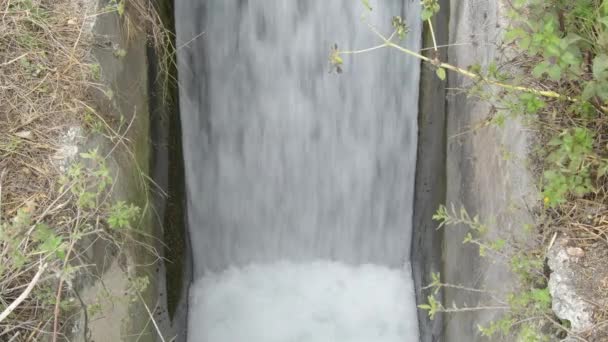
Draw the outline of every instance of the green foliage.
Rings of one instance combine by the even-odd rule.
[[[435,318],[436,314],[445,310],[445,309],[441,303],[436,299],[434,295],[431,295],[427,297],[427,304],[424,304],[418,305],[418,309],[419,308],[428,312],[429,317],[431,320]]]
[[[490,291],[458,285],[443,283],[439,274],[435,273],[431,274],[431,283],[424,288],[433,290],[432,295],[427,298],[428,302],[418,307],[429,312],[429,317],[433,318],[439,313],[457,313],[461,312],[502,308],[505,312],[502,316],[486,325],[477,327],[481,334],[487,337],[493,337],[498,335],[507,336],[513,333],[521,337],[520,341],[536,341],[534,336],[541,338],[546,337],[537,330],[526,331],[524,327],[514,323],[532,317],[543,317],[551,312],[551,298],[543,273],[544,259],[526,248],[518,251],[517,244],[507,249],[507,240],[500,238],[489,239],[485,234],[489,229],[477,216],[471,217],[463,207],[457,211],[453,205],[449,209],[445,206],[439,207],[433,218],[440,222],[439,227],[462,224],[469,228],[463,240],[463,244],[472,244],[479,247],[479,253],[481,257],[491,256],[494,262],[501,261],[506,263],[514,274],[518,276],[521,289],[515,292],[507,294],[502,300]],[[444,307],[435,297],[441,288],[451,288],[456,290],[484,294],[489,294],[490,301],[486,303],[480,303],[471,307],[454,305],[449,308]]]
[[[577,198],[584,197],[586,205],[598,204],[605,205],[605,190],[608,171],[608,156],[605,137],[605,119],[608,109],[608,0],[513,0],[509,16],[512,24],[504,36],[505,46],[522,68],[523,74],[506,74],[494,63],[484,66],[476,64],[467,67],[469,77],[475,81],[469,93],[483,100],[493,100],[496,108],[487,122],[503,128],[507,118],[519,116],[528,122],[535,122],[543,141],[538,149],[538,159],[542,170],[541,199],[546,206],[557,209],[550,212],[556,215],[563,215],[578,203]],[[542,342],[551,340],[545,327],[555,324],[551,319],[551,299],[544,271],[544,253],[527,250],[524,246],[510,245],[503,239],[489,240],[486,226],[464,211],[442,206],[433,217],[440,222],[439,226],[454,225],[469,226],[462,243],[477,245],[480,256],[489,256],[493,262],[503,259],[519,281],[519,290],[499,300],[508,304],[508,311],[498,319],[479,329],[482,335],[489,337],[500,335],[522,342]],[[462,307],[446,308],[429,296],[429,303],[419,307],[435,314],[439,312],[458,312],[484,308],[480,305],[474,308]],[[462,286],[442,284],[437,276],[433,276],[430,287],[435,295],[442,286],[465,290]],[[423,1],[423,20],[433,17],[431,1]],[[500,92],[485,89],[488,83],[499,87]],[[498,299],[489,296],[490,304]],[[559,217],[568,223],[569,217]],[[567,322],[561,322],[567,330]]]
[[[82,211],[96,211],[103,208],[107,214],[104,218],[107,222],[110,229],[117,230],[131,229],[131,223],[140,215],[140,208],[132,204],[120,201],[110,205],[104,201],[106,194],[113,182],[113,178],[107,165],[106,158],[100,155],[96,148],[80,154],[82,161],[71,164],[63,181],[63,187],[68,189],[76,197],[76,202]]]
[[[581,96],[583,100],[587,101],[597,96],[604,101],[608,101],[608,55],[604,54],[600,54],[595,57],[593,61],[592,67],[592,71],[593,79],[585,85]],[[605,18],[608,20],[608,17]]]
[[[589,170],[590,163],[586,161],[593,154],[593,149],[594,133],[585,128],[578,127],[568,130],[566,130],[549,141],[548,146],[551,151],[546,159],[550,164],[543,175],[544,183],[544,189],[542,194],[546,205],[553,206],[563,203],[567,200],[568,195],[582,196],[594,190],[591,180]]]
[[[527,114],[536,114],[540,110],[545,107],[545,101],[537,95],[530,93],[523,93],[518,96],[519,101],[517,102],[520,106],[520,112]]]
[[[436,70],[436,74],[440,80],[445,80],[446,78],[446,73],[445,69],[441,68],[437,68]]]
[[[128,204],[123,201],[117,201],[110,209],[107,221],[111,229],[120,229],[131,228],[131,222],[138,217],[140,212],[140,208],[132,204]]]
[[[550,337],[543,333],[538,330],[540,329],[528,324],[524,324],[521,328],[518,335],[518,341],[525,342],[546,342],[550,341]]]
[[[95,63],[90,65],[91,75],[92,79],[96,81],[100,81],[101,79],[101,67],[99,63]]]
[[[441,205],[433,216],[433,220],[439,221],[438,229],[446,225],[452,225],[463,224],[469,227],[473,231],[479,234],[484,234],[488,231],[488,227],[481,222],[478,215],[471,217],[465,208],[463,206],[458,212],[452,204],[449,210],[445,205]]]
[[[340,55],[340,51],[337,44],[334,44],[331,48],[330,50],[329,61],[331,69],[330,71],[334,70],[338,73],[342,73],[342,69],[343,61],[342,57]]]
[[[438,2],[438,0],[422,0],[421,3],[422,7],[422,11],[421,15],[423,20],[425,21],[430,19],[436,14],[440,11],[440,6]]]
[[[34,239],[39,245],[37,249],[39,254],[40,253],[43,255],[54,255],[58,258],[62,260],[65,258],[65,254],[67,245],[63,240],[61,236],[57,234],[49,227],[43,223],[36,225],[34,235]]]
[[[127,55],[127,51],[126,50],[121,48],[118,48],[113,50],[113,55],[117,58],[123,58]]]
[[[77,162],[72,164],[68,170],[66,176],[63,180],[64,186],[68,186],[71,193],[76,197],[79,207],[88,210],[93,209],[99,206],[100,198],[103,193],[113,181],[106,163],[105,158],[99,155],[97,149],[93,149],[88,152],[79,154],[84,162]]]
[[[406,22],[399,16],[394,16],[392,19],[392,25],[399,39],[403,39],[409,31],[409,29]]]
[[[49,12],[45,8],[45,7],[40,5],[38,1],[30,0],[17,0],[8,2],[7,9],[11,12],[26,12],[30,17],[33,24],[38,24],[45,20],[49,18]]]
[[[530,284],[534,286],[543,285],[545,281],[540,271],[543,269],[544,261],[541,257],[533,255],[526,251],[521,251],[511,256],[508,261],[510,270],[517,276],[522,284]]]
[[[116,11],[121,17],[124,15],[125,11],[125,0],[110,0],[106,7],[106,11]]]
[[[512,328],[516,320],[511,314],[507,314],[499,319],[491,322],[485,326],[478,326],[478,329],[483,337],[493,337],[497,335],[501,335],[504,336],[508,335]]]
[[[149,287],[150,281],[147,276],[141,276],[130,279],[128,287],[126,293],[129,298],[132,302],[137,301],[141,294]]]
[[[515,26],[506,32],[505,39],[508,42],[515,42],[521,51],[526,51],[532,55],[537,55],[542,57],[542,61],[534,67],[532,73],[535,77],[540,78],[546,74],[552,81],[557,81],[566,76],[571,79],[581,76],[582,72],[581,66],[582,62],[582,55],[580,47],[581,37],[573,33],[563,36],[563,32],[560,31],[558,16],[555,11],[547,10],[543,10],[543,14],[533,20],[527,20],[527,18],[517,18],[526,24],[519,26]]]

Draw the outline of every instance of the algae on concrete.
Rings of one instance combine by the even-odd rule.
[[[427,296],[432,293],[432,289],[422,290],[425,286],[432,282],[431,274],[441,272],[442,262],[442,246],[443,230],[437,230],[437,222],[433,221],[432,216],[440,205],[445,203],[446,177],[445,167],[446,149],[446,82],[436,77],[434,70],[423,63],[421,70],[418,127],[418,142],[415,187],[411,261],[416,294],[417,305],[427,303]],[[434,320],[430,319],[426,311],[419,309],[418,314],[420,337],[421,342],[430,342],[438,340],[442,333],[443,317],[440,313]],[[440,1],[441,9],[434,21],[434,30],[438,45],[445,45],[448,41],[449,1]],[[428,25],[424,25],[422,47],[434,46]],[[440,60],[447,61],[447,49],[441,49],[438,56]],[[432,50],[426,50],[425,55],[432,56],[436,53]],[[441,292],[436,299],[441,300]]]
[[[81,279],[81,297],[88,308],[100,303],[100,318],[82,317],[73,340],[114,341],[157,341],[157,335],[148,310],[153,311],[156,320],[163,311],[163,303],[159,302],[157,265],[160,261],[153,251],[161,249],[158,227],[154,222],[154,211],[150,199],[149,165],[151,156],[149,135],[150,123],[148,81],[147,33],[126,24],[124,18],[114,12],[97,16],[93,30],[96,42],[93,53],[101,68],[101,79],[111,92],[96,91],[92,95],[95,99],[97,110],[116,122],[132,123],[124,138],[128,140],[129,150],[121,143],[91,134],[79,150],[83,151],[97,147],[101,153],[112,151],[108,165],[116,181],[111,194],[111,201],[124,201],[139,206],[143,214],[131,235],[134,241],[126,243],[119,252],[105,241],[96,240],[89,250],[89,263],[97,266],[95,278]],[[126,293],[132,291],[133,281],[145,276],[150,284],[140,294],[140,298],[126,298]],[[124,52],[116,55],[117,49]]]

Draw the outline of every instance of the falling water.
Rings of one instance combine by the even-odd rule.
[[[371,13],[358,1],[348,0],[221,0],[176,0],[176,14],[183,135],[190,233],[193,249],[195,282],[191,291],[190,340],[207,342],[368,341],[417,341],[416,322],[409,263],[414,176],[416,153],[419,62],[387,49],[345,57],[343,74],[331,73],[327,57],[335,42],[340,49],[362,49],[382,43],[368,27],[369,23],[387,34],[391,32],[391,17],[399,14],[408,19],[411,31],[402,44],[417,49],[420,43],[419,5],[417,0],[374,2]],[[275,329],[289,319],[289,328]]]

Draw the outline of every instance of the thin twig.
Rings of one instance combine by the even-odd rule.
[[[1,173],[0,174],[0,227],[2,223],[2,185],[4,177],[6,173],[6,169],[3,169]]]
[[[345,51],[341,51],[338,53],[343,54],[357,54],[369,52],[389,46],[385,43],[373,47],[360,50]]]
[[[183,44],[177,47],[176,51],[178,51],[187,46],[194,41],[205,34],[205,32],[203,31],[195,36],[191,39]]]
[[[386,46],[393,48],[431,64],[439,68],[443,68],[460,74],[474,80],[479,80],[502,88],[530,93],[546,97],[558,99],[564,99],[574,103],[578,102],[578,100],[569,96],[563,95],[553,91],[542,90],[520,86],[512,85],[484,78],[480,75],[453,65],[435,60],[416,52],[403,47],[400,45],[395,43],[378,31],[373,25],[369,24],[369,26],[373,33],[377,35],[384,42]]]
[[[22,292],[20,296],[15,299],[0,315],[0,323],[9,316],[29,295],[37,283],[48,264],[45,263],[40,265],[37,272],[32,279],[26,289]]]
[[[438,48],[436,39],[435,35],[434,30],[431,19],[430,18],[427,20],[430,30],[430,31],[432,38],[434,50],[436,52],[438,52]]]
[[[139,292],[137,292],[137,294],[142,303],[146,310],[155,328],[158,335],[162,342],[165,342],[165,340],[158,325],[157,324],[152,313],[145,302],[143,298]]]
[[[446,313],[467,312],[477,311],[490,310],[509,310],[512,308],[508,306],[480,306],[478,307],[469,307],[457,308],[447,309],[445,308],[440,311]]]
[[[8,341],[8,342],[12,342],[17,340],[17,339],[20,335],[20,331],[17,331]]]
[[[89,330],[88,325],[89,319],[87,310],[87,306],[86,304],[81,297],[78,291],[74,287],[73,291],[80,303],[82,308],[84,317],[83,336],[83,340],[86,342],[90,341],[89,340],[89,336],[88,332]]]
[[[455,43],[453,44],[437,45],[436,47],[439,48],[446,48],[458,46],[470,46],[474,44],[470,43]],[[420,52],[424,51],[433,50],[435,49],[435,46],[430,47],[419,49]]]
[[[9,61],[5,62],[1,64],[0,65],[1,66],[3,67],[11,64],[23,58],[29,54],[29,52],[27,52]]]

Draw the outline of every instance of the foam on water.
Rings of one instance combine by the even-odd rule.
[[[374,265],[366,265],[355,267],[339,263],[320,262],[297,264],[284,262],[264,265],[253,265],[242,268],[231,268],[221,273],[209,274],[196,282],[191,287],[189,341],[200,342],[400,342],[418,341],[416,310],[410,269],[396,270]]]

